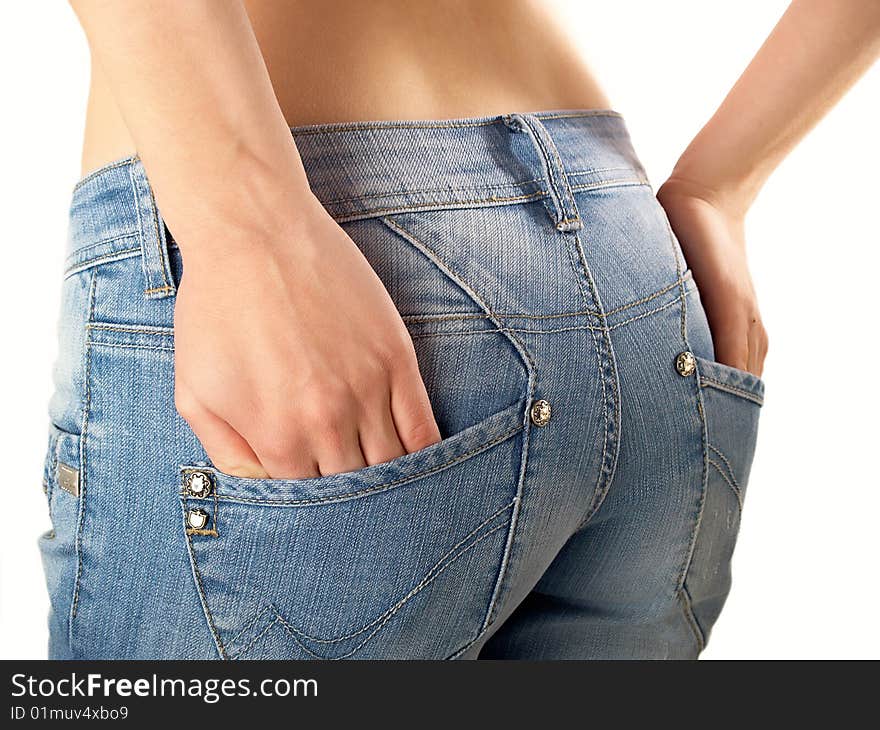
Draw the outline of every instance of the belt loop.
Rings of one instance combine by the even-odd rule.
[[[503,117],[504,123],[513,131],[524,131],[530,136],[538,152],[549,188],[550,200],[552,204],[551,212],[557,231],[570,232],[580,230],[583,226],[564,167],[557,148],[545,126],[536,116],[529,114],[511,114]]]
[[[139,159],[135,159],[129,169],[138,221],[141,255],[145,284],[144,294],[146,298],[155,299],[174,296],[176,292],[170,265],[168,251],[168,239],[164,222],[160,215],[142,163]]]

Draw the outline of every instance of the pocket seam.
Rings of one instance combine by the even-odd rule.
[[[274,624],[279,624],[301,649],[314,658],[338,660],[346,659],[355,655],[410,601],[429,585],[451,565],[461,557],[468,553],[489,536],[509,526],[509,521],[502,522],[477,537],[459,551],[460,546],[476,534],[480,527],[490,523],[495,518],[512,508],[516,501],[511,501],[486,520],[474,531],[452,548],[437,565],[430,569],[418,584],[407,592],[406,596],[365,626],[346,636],[323,639],[311,636],[297,629],[273,606],[266,607],[276,616],[256,637],[238,651],[228,654],[230,659],[240,659]],[[326,657],[312,651],[302,643],[300,637],[321,644],[333,644],[352,638],[367,631],[376,626],[355,648],[338,657]],[[264,616],[267,608],[258,613],[258,618]],[[248,626],[249,629],[257,621],[251,621]],[[238,638],[245,632],[239,632]],[[227,645],[227,652],[232,643]]]
[[[364,497],[373,494],[391,490],[412,481],[432,475],[451,467],[499,444],[509,439],[524,428],[521,423],[502,434],[450,460],[421,471],[413,473],[392,481],[352,492],[348,492],[324,498],[288,500],[249,498],[220,494],[219,483],[223,478],[237,478],[223,474],[212,467],[182,466],[181,469],[210,471],[218,476],[218,485],[215,489],[215,498],[219,501],[224,501],[242,504],[290,507],[303,506],[317,506],[336,503]]]
[[[708,457],[709,463],[716,468],[735,494],[741,511],[743,507],[742,487],[737,480],[735,472],[730,462],[722,451],[712,443],[708,443],[709,447],[723,462],[727,469],[727,473],[725,473],[718,463],[710,456]]]
[[[698,380],[700,388],[713,388],[747,400],[759,406],[763,406],[764,400],[764,381],[758,376],[741,369],[696,355]]]
[[[708,460],[708,464],[712,466],[717,471],[734,494],[739,508],[742,512],[743,504],[741,493],[721,467],[715,460],[710,457]]]
[[[725,383],[705,375],[700,375],[701,386],[705,388],[710,387],[741,397],[754,403],[759,406],[763,406],[763,399],[756,395],[750,391]]]

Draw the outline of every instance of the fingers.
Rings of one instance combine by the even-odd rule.
[[[407,453],[398,435],[391,412],[390,393],[384,392],[382,398],[364,410],[359,438],[361,451],[367,465],[384,463]]]
[[[424,384],[414,357],[411,364],[398,372],[391,384],[391,411],[395,427],[400,441],[408,454],[440,441],[441,437]]]
[[[755,320],[749,330],[749,360],[748,371],[760,377],[762,375],[764,363],[768,349],[768,339],[766,331],[760,320]]]
[[[315,454],[320,474],[324,476],[353,471],[364,468],[367,464],[361,450],[356,424],[353,420],[346,423],[340,423],[333,425],[325,425],[318,433],[319,438],[315,445]]]
[[[250,478],[267,478],[269,475],[257,456],[245,439],[232,428],[227,422],[205,409],[199,409],[195,412],[180,413],[189,424],[200,441],[212,463],[218,470],[231,475]]]
[[[178,407],[200,441],[215,467],[226,474],[247,478],[302,479],[356,471],[369,465],[380,464],[419,450],[439,441],[441,437],[417,364],[400,370],[391,385],[359,411],[344,404],[323,402],[316,418],[269,429],[264,422],[251,423],[256,428],[244,428],[249,440],[223,419],[200,406]]]
[[[747,326],[729,327],[721,330],[716,337],[717,326],[713,331],[715,358],[720,363],[761,376],[768,347],[767,334],[759,320],[750,322]]]

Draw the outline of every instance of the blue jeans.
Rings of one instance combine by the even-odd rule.
[[[299,480],[247,479],[218,472],[174,406],[174,301],[184,268],[179,249],[165,227],[140,161],[129,158],[82,179],[73,194],[58,356],[44,482],[54,529],[40,539],[51,602],[49,656],[56,658],[689,658],[700,653],[729,591],[731,559],[756,439],[763,384],[757,377],[714,361],[712,340],[696,286],[629,141],[623,120],[613,112],[558,112],[451,121],[359,123],[293,129],[314,192],[368,258],[388,289],[410,332],[443,440],[421,451],[351,473]]]

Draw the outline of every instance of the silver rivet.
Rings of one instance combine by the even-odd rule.
[[[201,509],[192,509],[187,512],[186,518],[188,527],[197,530],[201,530],[208,524],[209,516],[207,512]]]
[[[550,403],[545,400],[537,400],[533,402],[530,411],[530,416],[533,424],[539,427],[542,427],[548,424],[550,420],[552,411]]]
[[[194,471],[188,473],[185,479],[185,486],[190,495],[196,497],[204,497],[210,495],[212,488],[212,481],[210,475],[201,471]]]
[[[675,364],[676,369],[679,374],[684,377],[690,376],[696,370],[696,360],[693,354],[688,351],[686,351],[679,354],[676,359]]]

